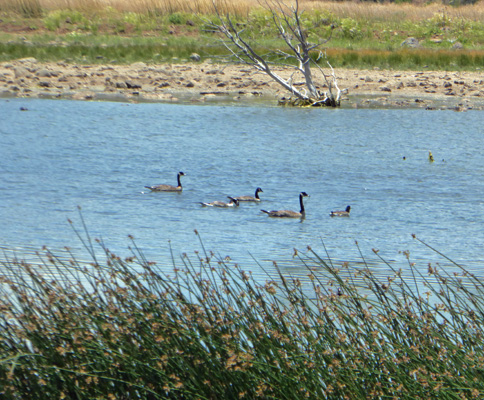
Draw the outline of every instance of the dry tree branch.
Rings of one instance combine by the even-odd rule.
[[[283,39],[290,51],[278,50],[274,51],[285,59],[293,59],[297,61],[297,66],[281,63],[277,64],[289,67],[295,70],[289,79],[284,79],[272,70],[269,62],[257,52],[251,44],[242,37],[244,29],[238,30],[228,12],[224,17],[217,6],[216,0],[212,0],[213,7],[220,22],[207,21],[212,29],[221,33],[227,39],[221,41],[233,58],[266,74],[305,104],[339,106],[342,91],[338,87],[334,70],[328,61],[328,64],[332,71],[330,80],[316,61],[313,60],[310,53],[329,41],[332,35],[332,28],[328,38],[324,40],[318,39],[317,43],[310,43],[308,39],[309,35],[304,28],[302,18],[303,12],[299,8],[299,0],[294,0],[296,4],[290,7],[281,0],[260,0],[260,4],[271,13],[273,23],[279,34]],[[311,71],[311,64],[315,64],[322,74],[329,91],[323,95],[317,90]],[[297,71],[304,76],[305,88],[300,90],[294,86],[294,76]],[[333,92],[333,86],[337,91],[337,96]],[[321,51],[318,60],[318,62],[321,57]]]

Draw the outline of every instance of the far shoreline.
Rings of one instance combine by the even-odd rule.
[[[251,69],[248,65],[216,64],[210,62],[174,64],[148,64],[140,62],[129,65],[86,65],[61,62],[41,62],[32,58],[24,58],[0,63],[0,98],[33,98],[133,102],[150,102],[224,104],[260,104],[277,106],[279,98],[289,95],[267,76]],[[348,95],[343,94],[341,108],[399,108],[450,109],[458,111],[473,110],[484,110],[484,79],[481,72],[459,71],[428,71],[362,70],[334,68],[340,89],[348,89]],[[278,74],[290,76],[292,70],[277,68]],[[316,81],[321,84],[322,76],[317,74]],[[321,85],[320,90],[325,91],[325,86]]]

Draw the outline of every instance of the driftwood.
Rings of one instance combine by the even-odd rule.
[[[221,15],[215,1],[212,2],[220,23],[209,22],[212,30],[220,32],[225,37],[222,41],[232,58],[268,75],[288,92],[289,98],[281,98],[278,104],[298,106],[327,106],[336,107],[340,106],[341,96],[347,91],[339,89],[334,71],[328,60],[327,64],[331,70],[330,74],[325,73],[318,63],[325,55],[319,48],[329,41],[332,35],[333,28],[331,29],[329,37],[316,43],[309,42],[307,33],[303,27],[301,19],[302,13],[299,8],[299,1],[295,0],[293,6],[288,6],[281,0],[265,0],[261,3],[271,14],[273,23],[288,47],[288,51],[278,50],[277,54],[284,60],[288,60],[284,63],[277,63],[278,67],[282,65],[295,70],[289,79],[285,79],[272,70],[271,64],[255,50],[253,45],[243,38],[244,29],[239,30],[229,14]],[[311,66],[316,67],[322,76],[327,88],[326,92],[320,92],[314,81]],[[302,74],[304,81],[304,88],[298,88],[293,84],[296,74]],[[316,61],[311,55],[319,50],[319,55]]]

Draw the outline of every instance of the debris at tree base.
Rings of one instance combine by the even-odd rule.
[[[301,107],[340,107],[340,100],[336,101],[328,97],[319,100],[313,99],[307,98],[309,99],[294,98],[290,97],[290,98],[283,97],[278,100],[278,105],[284,106]]]

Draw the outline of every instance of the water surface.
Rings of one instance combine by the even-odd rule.
[[[53,249],[69,246],[84,255],[81,245],[67,220],[71,218],[76,228],[82,229],[78,205],[92,237],[102,238],[109,248],[122,256],[129,256],[130,234],[148,258],[170,268],[169,246],[177,258],[184,253],[191,255],[202,248],[194,229],[199,232],[205,248],[259,273],[257,262],[268,269],[275,260],[289,273],[302,274],[306,272],[293,257],[294,247],[304,254],[308,245],[324,256],[323,242],[334,263],[362,261],[356,240],[366,260],[376,267],[386,270],[371,251],[376,248],[381,256],[396,266],[405,268],[407,261],[401,251],[410,250],[410,259],[425,271],[428,262],[439,262],[448,269],[453,266],[411,238],[413,233],[454,260],[480,273],[483,258],[484,182],[484,164],[480,149],[484,147],[484,113],[476,111],[461,113],[446,111],[364,109],[293,109],[257,106],[148,104],[21,99],[0,101],[0,183],[0,244],[8,248],[19,247],[18,253],[45,245]],[[237,209],[203,209],[197,202],[227,199],[227,195],[252,195],[259,185],[263,190],[261,204],[243,204]],[[298,193],[305,190],[311,197],[305,202],[307,215],[304,221],[271,219],[259,209],[298,209]],[[175,184],[177,171],[185,171],[183,193],[148,193],[144,186],[161,183]],[[351,218],[329,218],[330,210],[343,209],[348,205],[352,207]],[[435,163],[428,162],[428,150],[433,152]]]

